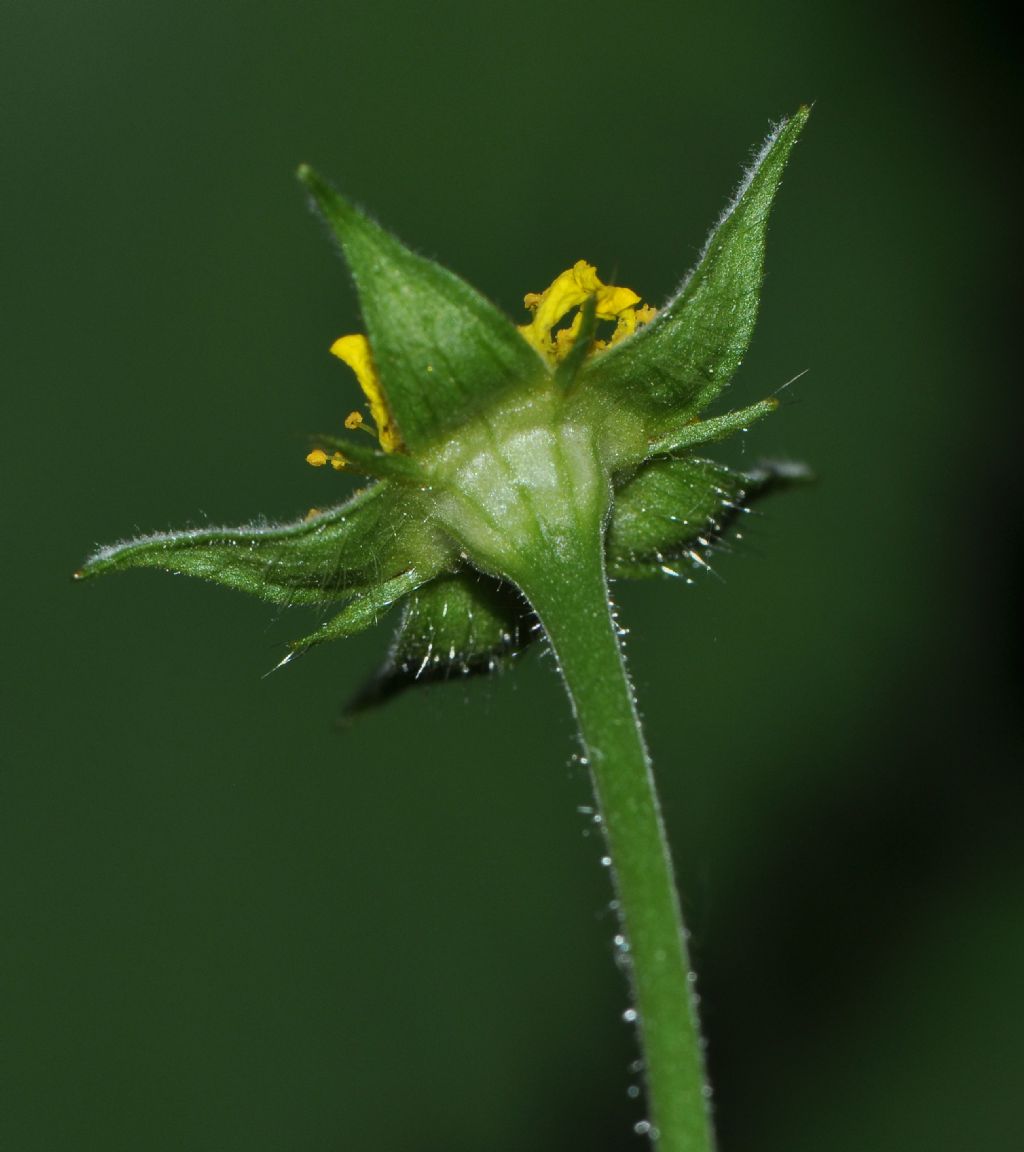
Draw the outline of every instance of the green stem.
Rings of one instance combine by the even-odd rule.
[[[638,1029],[643,1053],[651,1133],[661,1152],[712,1152],[714,1146],[703,1058],[682,917],[650,764],[610,605],[600,540],[581,555],[563,556],[545,566],[543,578],[523,589],[543,624],[555,652],[570,697],[592,777],[611,860],[622,930],[627,944]]]

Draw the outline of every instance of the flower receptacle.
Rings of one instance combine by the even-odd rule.
[[[548,387],[514,398],[469,423],[430,458],[425,470],[435,479],[433,515],[479,568],[519,584],[537,564],[545,564],[573,554],[582,540],[592,541],[601,531],[610,506],[611,484],[591,426],[571,419],[557,390]]]

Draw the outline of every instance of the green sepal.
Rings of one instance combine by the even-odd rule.
[[[437,568],[425,567],[413,568],[381,581],[359,593],[337,614],[312,633],[289,643],[290,653],[278,664],[278,668],[314,646],[327,641],[345,638],[356,634],[377,623],[394,604],[436,575]]]
[[[537,635],[538,624],[530,608],[514,588],[475,571],[443,576],[416,590],[406,601],[401,621],[385,665],[351,702],[347,710],[352,713],[382,703],[407,687],[496,670],[502,661],[524,649]]]
[[[353,275],[374,360],[388,402],[405,445],[413,452],[434,442],[475,414],[486,402],[510,388],[540,377],[546,371],[543,362],[504,314],[454,273],[416,254],[357,210],[305,165],[298,173],[335,235]]]
[[[359,492],[345,504],[289,524],[264,526],[257,524],[234,528],[207,528],[157,534],[103,548],[92,555],[74,576],[83,579],[109,572],[148,567],[198,577],[281,604],[317,604],[356,593],[379,582],[384,575],[416,567],[437,567],[446,561],[449,547],[426,525],[421,504],[415,493],[385,481]]]
[[[809,479],[809,473],[800,464],[766,463],[749,472],[739,472],[709,460],[688,457],[653,461],[641,468],[618,492],[607,534],[607,560],[609,575],[619,578],[646,578],[662,575],[681,576],[677,566],[696,569],[708,567],[706,557],[734,521],[756,499],[772,491]]]
[[[555,380],[562,389],[569,389],[576,379],[585,360],[592,351],[597,328],[597,297],[591,294],[580,307],[580,328],[568,353],[558,365],[555,372]]]
[[[682,422],[672,422],[659,438],[650,443],[650,455],[662,455],[683,451],[699,445],[720,441],[737,432],[744,431],[754,423],[777,410],[779,403],[775,398],[769,398],[743,408],[703,420],[695,418]]]
[[[664,420],[696,415],[723,389],[740,365],[754,328],[763,273],[766,230],[769,212],[787,159],[811,111],[805,106],[775,129],[747,174],[733,202],[709,237],[700,259],[679,290],[654,319],[635,334],[592,359],[584,369],[587,390],[614,399],[644,419],[651,438],[660,437]]]

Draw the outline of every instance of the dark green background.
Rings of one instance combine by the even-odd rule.
[[[501,679],[414,693],[344,731],[332,727],[340,704],[383,655],[387,629],[317,652],[270,680],[260,676],[314,619],[150,572],[76,588],[68,577],[91,546],[146,529],[291,516],[339,496],[348,481],[304,467],[305,432],[337,427],[355,392],[327,345],[359,322],[345,274],[292,177],[299,161],[313,163],[419,250],[438,257],[510,310],[580,256],[657,302],[680,280],[770,121],[813,99],[817,110],[787,174],[773,222],[761,325],[730,399],[753,402],[807,368],[781,412],[722,455],[751,463],[763,454],[808,459],[821,476],[815,488],[766,504],[710,580],[617,588],[693,934],[724,1152],[952,1152],[1020,1147],[1024,948],[1019,702],[1015,378],[1002,339],[1019,324],[1003,262],[1013,202],[1000,165],[1012,88],[1009,38],[979,8],[959,17],[865,4],[401,4],[15,0],[0,16],[4,361],[4,1089],[0,1141],[11,1152],[70,1150],[615,1150],[637,1147],[624,981],[613,965],[608,883],[584,814],[589,796],[550,659],[533,655]]]

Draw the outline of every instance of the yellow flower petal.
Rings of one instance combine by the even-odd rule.
[[[561,360],[572,347],[579,333],[581,314],[576,316],[570,326],[556,332],[552,330],[575,308],[579,308],[589,297],[594,297],[597,320],[617,321],[616,330],[608,343],[613,343],[634,331],[638,323],[646,323],[655,311],[646,307],[636,310],[642,298],[629,288],[606,285],[598,278],[596,267],[580,259],[572,267],[559,275],[544,292],[527,294],[524,298],[524,306],[534,314],[530,323],[519,328],[525,339],[544,356],[553,361]],[[599,341],[598,348],[608,345]]]
[[[384,452],[393,452],[402,447],[402,441],[390,412],[373,360],[369,342],[365,335],[355,334],[341,337],[332,344],[330,351],[352,369],[369,404],[372,417],[376,424],[378,438]]]

